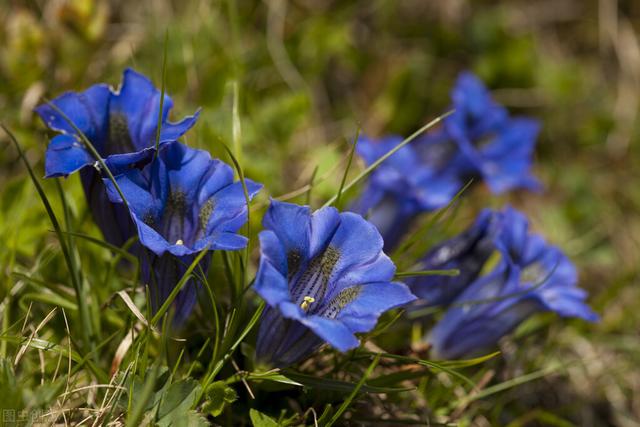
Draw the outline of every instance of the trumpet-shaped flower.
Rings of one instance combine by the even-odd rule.
[[[384,239],[385,248],[393,248],[406,231],[415,215],[445,206],[460,188],[461,183],[458,177],[440,161],[440,150],[445,148],[440,138],[425,140],[416,146],[406,145],[385,160],[371,175],[363,194],[351,208],[362,215],[369,213],[369,220],[377,227]],[[376,140],[361,136],[359,140],[356,149],[367,165],[371,165],[402,142],[402,137],[390,136]]]
[[[458,147],[451,161],[463,176],[479,177],[486,182],[492,192],[499,194],[516,188],[539,189],[539,184],[530,172],[534,147],[539,130],[539,125],[537,121],[525,118],[511,118],[503,107],[495,102],[487,89],[480,80],[471,73],[465,72],[460,75],[452,92],[454,114],[444,119],[444,132]]]
[[[500,236],[503,220],[503,213],[487,209],[482,211],[472,226],[456,236],[433,247],[422,260],[420,264],[420,270],[436,270],[457,269],[460,273],[455,276],[427,276],[413,277],[406,280],[413,293],[420,298],[422,304],[427,306],[448,305],[477,278],[487,261],[498,249],[497,240]]]
[[[237,250],[246,246],[247,238],[237,233],[247,220],[247,203],[242,183],[233,181],[233,172],[230,166],[219,160],[211,158],[206,151],[192,149],[182,144],[176,142],[163,146],[157,158],[142,169],[129,169],[115,179],[127,202],[131,219],[135,225],[141,246],[139,254],[143,279],[150,287],[152,304],[154,312],[166,299],[200,251],[225,250]],[[196,301],[196,285],[191,278],[176,300],[175,322],[180,323],[188,316]],[[112,181],[104,179],[110,201],[117,203],[123,202]],[[245,179],[249,199],[260,191],[261,185]],[[199,262],[204,272],[207,268],[211,257],[209,253]]]
[[[287,366],[306,358],[326,342],[343,352],[358,346],[359,341],[355,334],[370,331],[376,324],[379,316],[387,310],[407,304],[416,299],[404,284],[391,281],[395,273],[395,265],[382,251],[383,241],[375,227],[355,213],[340,213],[333,207],[324,208],[312,214],[309,208],[273,200],[263,220],[265,230],[260,233],[261,258],[253,289],[269,304],[262,318],[258,336],[256,352],[259,361],[280,367]]]
[[[469,73],[461,73],[451,94],[453,114],[444,119],[442,127],[434,130],[403,147],[383,162],[371,175],[363,195],[353,206],[354,210],[363,215],[369,213],[369,218],[379,229],[385,240],[385,249],[393,248],[410,226],[416,215],[446,206],[463,185],[472,178],[484,180],[493,193],[501,193],[518,188],[536,189],[540,186],[530,172],[535,141],[539,130],[538,122],[530,119],[510,117],[505,109],[494,101],[480,80]],[[357,152],[369,165],[383,156],[400,143],[403,138],[391,136],[378,141],[363,137],[358,143]]]
[[[596,321],[598,317],[585,302],[586,292],[577,286],[577,273],[572,263],[558,248],[545,242],[541,236],[529,233],[527,220],[522,214],[508,207],[504,212],[500,236],[496,241],[496,246],[502,257],[494,269],[487,274],[478,278],[462,292],[431,332],[428,340],[433,346],[433,352],[436,357],[449,359],[472,356],[495,345],[499,339],[510,332],[534,313],[544,311],[553,311],[564,317],[577,317],[589,321]]]
[[[91,165],[97,165],[96,160],[84,144],[79,131],[89,140],[114,175],[133,166],[139,166],[149,161],[155,146],[160,107],[161,93],[147,78],[130,69],[124,71],[122,86],[116,91],[105,84],[97,84],[82,92],[67,92],[52,101],[58,110],[48,104],[39,105],[35,110],[49,128],[60,133],[51,140],[46,152],[45,163],[45,177],[65,176],[80,170],[84,191],[95,220],[107,240],[113,244],[120,245],[134,234],[134,230],[124,209],[115,207],[110,203],[102,186],[100,174]],[[173,104],[171,98],[165,95],[162,107],[162,121],[159,143],[163,144],[178,139],[195,124],[199,112],[176,123],[168,122],[168,116]]]

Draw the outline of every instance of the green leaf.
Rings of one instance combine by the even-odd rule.
[[[284,375],[277,372],[267,372],[265,373],[252,373],[248,374],[246,378],[249,380],[258,381],[263,380],[302,387],[304,385],[299,382],[293,380]]]
[[[380,354],[382,358],[387,358],[409,363],[413,363],[427,367],[435,371],[442,371],[465,382],[474,388],[475,384],[471,379],[460,373],[448,367],[441,363],[422,359],[418,359],[410,357],[387,353],[375,353],[363,351],[361,354],[365,354],[368,356],[376,354]]]
[[[254,427],[277,427],[280,425],[275,420],[268,416],[254,409],[250,409],[250,416],[252,423]]]
[[[450,361],[444,361],[440,362],[441,365],[446,367],[451,368],[457,369],[477,365],[485,362],[497,356],[502,352],[497,351],[492,353],[482,356],[471,359],[467,359]]]
[[[234,402],[238,398],[236,391],[222,381],[216,381],[207,387],[206,393],[207,399],[203,406],[203,411],[210,414],[215,417],[222,413],[226,405]]]
[[[22,387],[17,382],[11,361],[7,359],[0,359],[0,410],[9,409],[21,409],[24,407]]]
[[[166,390],[161,399],[157,414],[158,422],[158,426],[165,426],[174,425],[178,418],[182,418],[192,405],[199,391],[199,383],[193,380],[186,380],[173,383]]]
[[[58,295],[42,292],[38,293],[34,292],[32,293],[25,293],[22,297],[23,300],[34,301],[42,302],[42,303],[54,306],[59,306],[68,310],[73,311],[77,311],[78,308],[76,304]]]
[[[550,366],[550,367],[516,377],[498,384],[486,388],[472,395],[468,395],[463,397],[456,402],[455,405],[467,405],[472,402],[478,400],[520,385],[542,378],[553,373],[561,368],[561,366]]]
[[[427,270],[417,271],[397,272],[395,275],[396,278],[406,277],[425,276],[447,276],[454,277],[459,275],[460,271],[457,269],[449,269],[447,270]]]
[[[158,382],[161,377],[161,372],[167,369],[160,366],[159,361],[150,368],[145,377],[145,380],[134,378],[132,398],[132,409],[128,411],[126,424],[128,427],[141,425],[141,421],[145,418],[145,412],[153,404],[155,395],[154,391]]]
[[[164,424],[158,423],[157,426],[165,425],[169,425],[172,427],[207,427],[211,425],[204,417],[195,411],[191,410],[187,410],[186,412],[174,412],[170,424]]]
[[[245,327],[236,340],[231,346],[222,359],[217,362],[213,369],[203,380],[202,384],[205,391],[208,387],[208,385],[212,383],[216,376],[231,356],[235,350],[240,344],[258,321],[265,307],[265,302],[262,301]],[[197,405],[201,400],[204,394],[202,392],[193,406]]]
[[[413,380],[418,379],[426,375],[431,374],[431,371],[426,369],[422,370],[408,369],[380,376],[369,380],[368,382],[370,386],[388,387],[401,382],[409,380]]]
[[[333,391],[347,393],[352,392],[357,386],[357,384],[350,382],[316,377],[291,371],[285,371],[284,375],[289,379],[299,383],[306,387],[323,390]],[[360,392],[375,393],[391,393],[411,390],[414,388],[404,388],[376,387],[365,384],[360,387]]]

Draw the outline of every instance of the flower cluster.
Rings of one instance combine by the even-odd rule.
[[[368,213],[370,219],[379,229],[385,240],[385,249],[393,249],[407,230],[417,214],[432,211],[448,204],[465,183],[472,179],[485,181],[492,192],[499,193],[518,188],[539,189],[539,183],[530,174],[532,155],[539,128],[537,121],[526,118],[510,117],[506,109],[495,102],[479,79],[468,72],[459,76],[451,95],[453,113],[444,119],[443,126],[400,149],[374,171],[362,196],[353,206],[354,210],[364,215]],[[373,163],[399,144],[403,138],[394,135],[377,140],[362,137],[355,149],[368,165]]]
[[[138,257],[144,283],[150,287],[151,304],[154,312],[162,305],[200,251],[237,250],[246,246],[247,238],[236,234],[247,221],[247,201],[241,182],[233,182],[233,172],[230,166],[219,160],[213,160],[207,152],[190,148],[176,141],[197,121],[198,113],[177,123],[168,122],[168,114],[172,107],[172,100],[165,95],[160,116],[161,92],[145,77],[130,69],[126,69],[121,87],[116,91],[103,84],[95,85],[81,93],[65,93],[51,103],[38,106],[35,110],[51,129],[60,133],[51,140],[46,153],[45,170],[47,177],[66,176],[79,170],[87,200],[95,220],[107,241],[119,246],[135,235],[139,241],[131,250]],[[196,302],[197,284],[191,278],[174,301],[174,322],[179,325],[187,318]],[[85,140],[90,143],[116,178],[112,183],[94,166],[98,160],[93,156]],[[262,187],[246,179],[249,199]],[[205,272],[212,254],[208,253],[200,261],[199,266]],[[154,151],[158,141],[159,153]]]
[[[448,310],[427,336],[436,357],[455,358],[476,354],[496,344],[499,339],[537,311],[553,311],[562,315],[594,321],[598,318],[585,303],[586,293],[578,287],[576,269],[560,250],[529,230],[525,216],[509,207],[501,211],[483,210],[473,225],[459,235],[434,246],[418,263],[423,270],[457,269],[458,276],[418,276],[397,283],[395,265],[383,250],[392,249],[402,238],[416,215],[446,206],[469,178],[484,180],[494,194],[518,188],[540,188],[529,172],[538,126],[534,120],[510,117],[477,78],[468,73],[461,74],[452,93],[454,113],[445,119],[442,127],[397,151],[373,172],[361,197],[351,205],[356,214],[326,207],[314,212],[308,207],[272,200],[263,218],[263,229],[259,234],[260,258],[253,289],[266,303],[257,335],[256,360],[269,366],[284,367],[303,361],[326,343],[343,353],[360,345],[358,334],[372,331],[383,312],[411,304],[411,310],[442,305]],[[120,246],[134,237],[137,242],[129,249],[139,260],[143,283],[149,287],[151,308],[155,313],[173,297],[174,324],[183,325],[196,305],[200,279],[204,280],[214,251],[234,251],[247,247],[248,237],[238,234],[248,219],[248,204],[263,186],[248,179],[235,182],[233,168],[208,154],[177,141],[196,123],[198,112],[174,124],[167,119],[173,102],[142,75],[126,69],[119,91],[100,84],[79,93],[67,93],[35,109],[48,127],[58,133],[48,145],[45,166],[46,177],[60,177],[79,171],[92,216],[108,242]],[[398,136],[376,141],[363,137],[356,150],[370,165],[402,142]],[[196,275],[181,280],[198,260]]]
[[[441,244],[428,253],[423,262],[423,266],[431,268],[451,267],[458,268],[462,274],[456,277],[432,280],[419,278],[410,281],[410,288],[421,298],[423,305],[444,305],[449,307],[444,316],[428,335],[427,341],[432,344],[434,355],[441,358],[456,358],[473,355],[494,345],[503,336],[533,314],[540,311],[552,311],[566,317],[577,317],[590,321],[597,321],[598,317],[585,302],[586,292],[577,287],[577,274],[574,266],[559,248],[549,244],[539,235],[529,232],[527,220],[523,214],[507,206],[503,211],[483,211],[472,226],[459,235]]]
[[[110,203],[103,186],[100,173],[90,166],[95,165],[96,160],[82,140],[85,136],[115,175],[118,172],[149,161],[155,147],[161,98],[161,93],[147,78],[128,68],[123,75],[123,82],[117,91],[104,84],[97,84],[80,93],[68,92],[55,99],[49,104],[40,105],[35,110],[49,128],[60,133],[52,139],[46,151],[45,166],[45,177],[67,176],[79,170],[86,197],[94,219],[108,242],[119,246],[136,234],[126,210]],[[165,95],[162,105],[162,121],[160,126],[159,145],[178,139],[194,125],[198,117],[198,112],[176,123],[168,122],[168,116],[173,104],[171,98]]]

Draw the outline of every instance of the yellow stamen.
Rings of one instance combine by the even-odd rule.
[[[314,298],[310,296],[305,296],[303,299],[303,301],[300,306],[302,310],[306,311],[311,303],[315,302],[315,298]]]
[[[178,239],[176,242],[176,245],[184,245],[184,243],[182,239]]]

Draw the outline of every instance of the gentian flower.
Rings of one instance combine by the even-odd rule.
[[[416,299],[404,284],[391,281],[395,273],[395,265],[382,251],[383,241],[375,227],[355,213],[340,213],[333,207],[322,208],[311,215],[310,208],[273,200],[263,220],[265,230],[260,233],[261,258],[253,289],[269,304],[262,317],[256,347],[257,361],[279,367],[288,366],[306,358],[326,342],[338,350],[344,352],[359,345],[359,339],[353,334],[370,331],[375,325],[379,316],[387,310],[407,304]]]
[[[586,292],[577,286],[577,275],[575,267],[561,250],[545,242],[541,236],[528,232],[528,224],[524,215],[508,207],[503,213],[503,223],[496,246],[502,257],[494,269],[487,274],[478,278],[464,290],[433,329],[427,339],[432,344],[434,356],[438,358],[450,359],[473,356],[495,345],[503,337],[536,312],[552,311],[564,317],[577,317],[589,321],[597,321],[598,317],[585,302]]]
[[[368,183],[361,197],[351,206],[352,210],[363,215],[369,214],[368,218],[378,229],[383,237],[386,249],[394,248],[410,225],[412,220],[417,214],[434,210],[446,205],[461,187],[461,182],[456,175],[436,158],[443,147],[441,138],[424,139],[419,146],[406,145],[392,155],[373,171],[369,178]],[[356,148],[357,152],[369,166],[401,143],[404,138],[397,136],[390,136],[376,140],[364,136],[359,139]],[[427,145],[431,149],[424,149]]]
[[[161,149],[157,158],[142,169],[130,169],[115,178],[128,204],[130,216],[136,227],[141,249],[138,253],[144,283],[149,284],[152,307],[155,312],[166,299],[200,251],[227,250],[237,250],[246,246],[247,238],[236,233],[247,222],[247,205],[242,183],[233,181],[233,171],[230,166],[219,160],[211,158],[208,152],[190,148],[174,141]],[[175,321],[178,325],[185,320],[196,302],[196,283],[191,278],[175,300]],[[112,181],[104,178],[110,200],[115,203],[123,202]],[[262,186],[247,179],[245,181],[250,199],[256,194]],[[210,252],[199,263],[205,273],[211,258]]]
[[[498,194],[518,188],[537,190],[540,186],[536,179],[530,174],[533,152],[539,129],[538,121],[525,118],[511,118],[503,107],[495,102],[487,89],[480,80],[471,73],[465,72],[460,75],[453,90],[452,95],[454,114],[444,119],[444,132],[457,146],[456,154],[451,160],[462,176],[481,177],[487,184],[492,192]]]
[[[442,127],[433,130],[402,148],[387,159],[372,173],[362,196],[351,208],[357,212],[368,217],[379,229],[385,240],[385,249],[389,250],[396,246],[418,214],[435,210],[449,203],[462,186],[471,179],[480,179],[486,182],[492,192],[497,194],[518,188],[539,189],[539,184],[530,174],[533,151],[539,128],[538,122],[530,119],[509,117],[506,109],[495,102],[480,80],[469,73],[461,73],[451,95],[455,112],[445,119]],[[358,142],[357,151],[369,166],[400,143],[403,138],[392,136],[377,141],[364,137]]]
[[[458,235],[433,247],[423,258],[419,264],[419,270],[436,270],[457,269],[460,273],[456,276],[423,276],[407,278],[406,282],[414,294],[419,297],[422,306],[444,306],[448,305],[477,278],[487,261],[498,249],[498,241],[503,224],[503,216],[501,212],[484,209],[471,226]]]
[[[125,69],[123,77],[123,83],[117,91],[104,84],[97,84],[80,93],[68,92],[53,100],[53,104],[67,116],[66,118],[48,104],[39,105],[35,110],[47,126],[59,134],[52,139],[46,151],[45,164],[45,177],[67,176],[79,170],[84,190],[95,221],[109,242],[119,246],[136,233],[125,210],[114,206],[110,203],[103,188],[100,175],[92,165],[97,165],[96,160],[85,147],[76,129],[68,122],[67,118],[81,131],[96,149],[114,175],[131,167],[143,165],[151,158],[155,147],[161,92],[144,76],[130,69]],[[178,139],[196,123],[199,112],[176,123],[168,122],[168,115],[174,103],[166,94],[163,104],[160,144]]]

